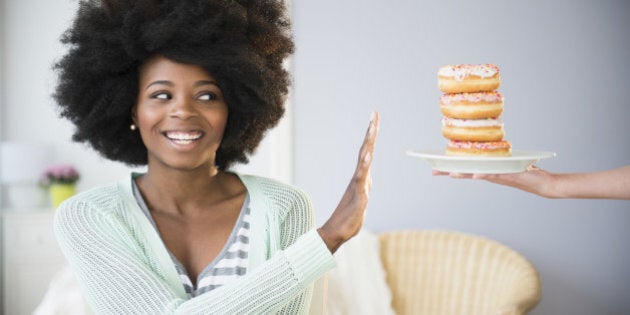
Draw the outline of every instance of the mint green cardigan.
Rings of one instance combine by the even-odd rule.
[[[139,207],[132,194],[131,177],[114,184],[89,190],[65,201],[57,210],[54,223],[55,234],[62,250],[76,274],[87,301],[93,311],[97,314],[264,314],[272,313],[305,314],[309,309],[312,292],[312,283],[335,265],[333,257],[314,227],[314,217],[310,199],[301,191],[291,186],[261,177],[238,175],[248,190],[251,210],[249,266],[247,274],[232,282],[194,298],[188,299],[173,262],[159,234]]]

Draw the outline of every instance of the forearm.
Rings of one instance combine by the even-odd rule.
[[[220,288],[215,292],[210,291],[198,297],[198,301],[189,305],[182,305],[178,311],[182,314],[207,314],[210,309],[212,313],[221,314],[232,314],[255,313],[265,314],[278,312],[282,307],[283,312],[294,314],[301,313],[307,306],[303,304],[310,299],[311,292],[309,286],[326,271],[335,266],[331,255],[323,254],[326,250],[314,231],[309,231],[295,244],[285,250],[280,252],[270,260],[241,279]]]
[[[587,173],[563,174],[557,174],[553,182],[554,192],[551,198],[581,198],[630,199],[630,165],[615,169],[597,172]]]
[[[262,265],[241,278],[214,290],[205,293],[197,297],[187,300],[174,294],[142,264],[129,261],[119,262],[111,266],[96,265],[89,263],[73,254],[69,258],[77,274],[79,281],[86,290],[85,294],[95,314],[149,313],[158,314],[215,314],[274,313],[281,308],[291,314],[301,313],[306,307],[305,302],[310,300],[311,291],[308,286],[334,265],[333,259],[321,254],[327,252],[323,244],[313,245],[321,242],[316,234],[312,233],[295,246],[280,252]],[[117,269],[115,273],[103,272],[102,269]]]
[[[61,247],[72,266],[83,289],[88,302],[95,313],[100,314],[146,313],[163,314],[206,314],[213,313],[232,314],[252,312],[257,313],[273,312],[286,304],[289,300],[304,291],[312,282],[334,266],[334,259],[314,229],[300,237],[290,246],[239,279],[192,299],[186,299],[185,293],[179,295],[173,287],[179,284],[168,283],[164,278],[168,271],[161,273],[155,265],[157,258],[133,241],[133,236],[123,234],[130,232],[117,222],[117,218],[107,215],[101,215],[97,208],[80,209],[85,203],[79,203],[58,210],[55,222],[55,231]]]

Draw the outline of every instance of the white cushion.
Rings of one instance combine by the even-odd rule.
[[[391,306],[391,292],[386,282],[386,275],[380,257],[380,243],[377,235],[367,230],[362,230],[359,234],[344,244],[334,255],[338,266],[328,273],[328,281],[327,312],[331,315],[353,314],[370,315],[391,315],[395,314]]]

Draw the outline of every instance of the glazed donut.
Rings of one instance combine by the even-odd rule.
[[[465,141],[481,141],[485,142],[494,141],[501,141],[505,135],[503,123],[498,119],[493,118],[469,120],[451,118],[449,117],[443,117],[442,122],[442,133],[444,137],[450,140]]]
[[[456,141],[455,141],[452,140],[448,142],[446,150],[446,155],[461,156],[472,156],[495,157],[500,157],[511,156],[511,144],[507,141],[485,142]]]
[[[481,64],[477,65],[467,64],[462,64],[458,65],[449,65],[439,68],[438,73],[438,85],[440,90],[447,93],[456,93],[473,92],[492,91],[496,89],[500,86],[500,81],[499,68],[493,64]]]
[[[489,92],[461,93],[449,93],[443,94],[440,98],[440,107],[443,114],[448,117],[462,119],[477,119],[500,116],[503,110],[503,97],[498,91],[493,91]]]

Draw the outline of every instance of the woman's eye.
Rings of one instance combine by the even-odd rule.
[[[199,96],[199,99],[203,101],[208,101],[217,99],[217,96],[213,93],[206,93]]]
[[[152,97],[156,99],[160,99],[164,100],[171,99],[171,96],[167,93],[165,93],[161,92],[163,93],[159,93],[153,94],[153,96]]]

